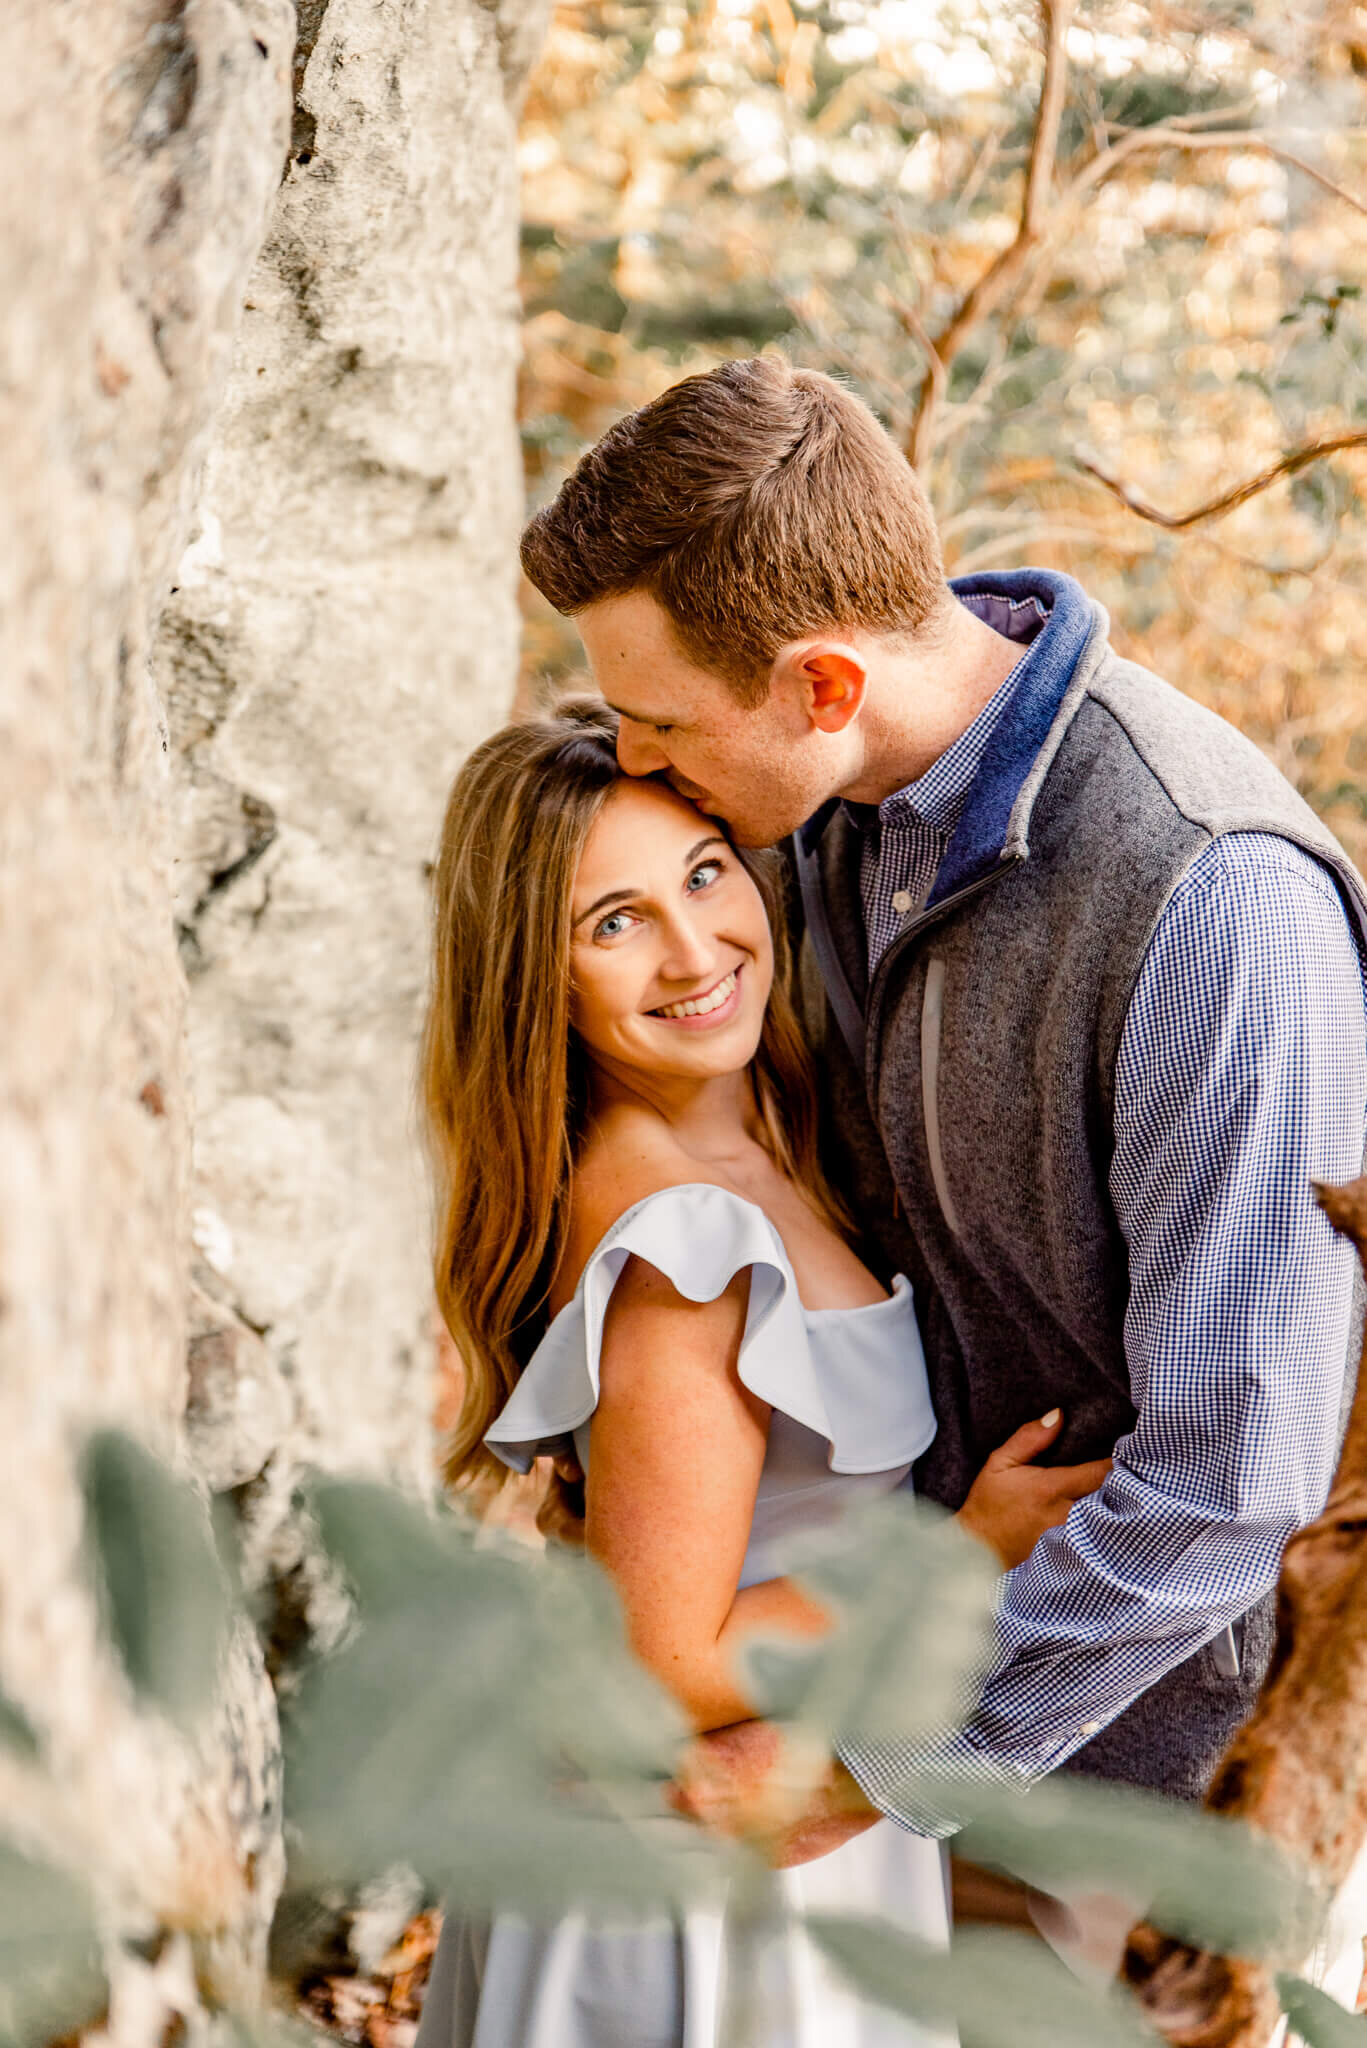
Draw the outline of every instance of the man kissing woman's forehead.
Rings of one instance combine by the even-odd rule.
[[[679,1697],[700,1739],[678,1803],[706,1826],[763,1837],[795,1903],[864,1908],[940,1942],[948,1933],[938,1838],[955,1829],[954,1777],[1020,1786],[1065,1769],[1197,1800],[1264,1680],[1280,1549],[1325,1501],[1353,1332],[1353,1264],[1310,1192],[1360,1172],[1367,1129],[1366,896],[1344,852],[1274,767],[1233,728],[1111,647],[1105,613],[1069,575],[1034,566],[949,580],[922,487],[873,415],[834,380],[763,357],[687,379],[607,433],[525,531],[523,566],[552,604],[577,622],[601,694],[494,735],[456,778],[443,837],[423,1084],[440,1189],[436,1282],[469,1375],[449,1476],[459,1486],[555,1460],[547,1519],[596,1555],[617,1581],[635,1651]],[[823,1633],[830,1621],[782,1571],[783,1538],[899,1486],[942,1504],[1001,1560],[995,1658],[964,1726],[918,1744],[845,1738],[803,1811],[774,1818],[775,1738],[747,1696],[736,1651],[755,1632]],[[418,2048],[579,2048],[712,2041],[722,1924],[702,1919],[623,1930],[581,1914],[548,1926],[448,1917]],[[937,2037],[858,2003],[799,1942],[778,1964],[767,2040],[891,2048]]]

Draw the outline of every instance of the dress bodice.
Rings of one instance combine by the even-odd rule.
[[[910,1283],[898,1274],[890,1297],[857,1308],[817,1310],[804,1308],[781,1237],[759,1206],[711,1183],[689,1183],[659,1191],[627,1210],[601,1239],[586,1264],[573,1297],[554,1317],[485,1441],[499,1458],[521,1472],[573,1439],[582,1465],[588,1469],[604,1319],[613,1288],[630,1256],[640,1257],[665,1275],[684,1298],[699,1302],[717,1298],[742,1267],[751,1271],[750,1297],[737,1367],[742,1383],[773,1412],[741,1585],[755,1583],[783,1569],[775,1556],[789,1534],[828,1526],[862,1495],[885,1492],[900,1484],[934,1437],[936,1428]]]
[[[804,1310],[782,1240],[760,1208],[713,1184],[692,1183],[659,1192],[626,1212],[593,1250],[573,1298],[551,1322],[485,1442],[518,1471],[572,1439],[588,1467],[604,1317],[614,1287],[630,1256],[648,1261],[690,1301],[714,1300],[741,1269],[750,1269],[749,1297],[738,1362],[740,1379],[772,1412],[742,1585],[781,1573],[780,1538],[828,1524],[857,1496],[899,1485],[936,1430],[909,1282],[899,1276],[887,1299],[849,1310]],[[727,1911],[706,1906],[632,1925],[586,1906],[545,1922],[506,1912],[485,1920],[448,1910],[424,2007],[417,2048],[600,2048],[609,2040],[642,2048],[714,2048],[722,2033]],[[859,2000],[801,1928],[804,1913],[881,1915],[917,1941],[945,1949],[948,1941],[947,1858],[942,1845],[883,1820],[828,1854],[776,1874],[789,1914],[785,1933],[766,1947],[757,1988],[757,2038],[765,2048],[954,2048],[954,2037]]]

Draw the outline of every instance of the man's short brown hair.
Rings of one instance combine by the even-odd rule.
[[[866,406],[830,377],[767,356],[735,361],[684,380],[617,424],[583,457],[554,500],[527,525],[520,550],[526,574],[557,610],[570,616],[603,599],[643,589],[663,607],[684,652],[699,665],[727,679],[743,702],[762,701],[775,656],[784,645],[812,633],[853,628],[915,634],[941,606],[947,596],[940,546],[930,508],[914,472]]]

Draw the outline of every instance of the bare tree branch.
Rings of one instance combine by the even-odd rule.
[[[879,288],[879,298],[893,311],[904,330],[923,352],[927,364],[926,378],[915,414],[906,451],[913,467],[921,472],[928,458],[937,410],[946,390],[948,379],[947,366],[915,307],[885,286]]]
[[[1032,140],[1018,240],[1039,241],[1046,211],[1052,192],[1060,125],[1067,85],[1066,39],[1075,0],[1041,0],[1041,13],[1045,36],[1045,63],[1040,102]]]
[[[1190,123],[1174,120],[1118,131],[1119,139],[1107,145],[1070,179],[1060,195],[1064,205],[1076,202],[1109,178],[1137,155],[1166,147],[1194,152],[1205,150],[1247,149],[1261,152],[1301,172],[1339,200],[1367,215],[1367,200],[1344,187],[1299,154],[1280,143],[1272,133],[1255,129],[1220,129],[1205,133],[1194,125],[1201,117],[1194,117]]]
[[[1127,561],[1152,555],[1155,544],[1132,539],[1125,541],[1094,526],[1024,519],[1005,532],[953,559],[952,572],[956,577],[971,574],[1002,561],[1020,562],[1022,549],[1050,543],[1075,546],[1090,551],[1118,555]]]
[[[907,452],[914,466],[919,467],[930,447],[932,417],[952,361],[972,328],[998,306],[1020,278],[1040,244],[1053,188],[1059,130],[1067,83],[1066,39],[1076,0],[1039,0],[1045,50],[1044,74],[1030,152],[1019,226],[1013,239],[970,288],[940,334],[933,339]],[[941,373],[938,390],[934,367],[937,362]]]
[[[1249,109],[1248,101],[1129,130],[1110,123],[1100,132],[1112,137],[1056,189],[1058,138],[1067,85],[1066,39],[1076,0],[1039,0],[1045,48],[1045,70],[1030,150],[1020,218],[1014,238],[970,287],[938,334],[931,335],[913,309],[898,301],[888,300],[927,360],[906,445],[908,459],[923,471],[935,441],[935,416],[945,396],[951,366],[973,328],[996,311],[1035,269],[1042,254],[1061,237],[1074,207],[1138,156],[1169,148],[1189,152],[1236,149],[1257,151],[1293,168],[1360,213],[1367,214],[1367,201],[1265,130],[1220,126]],[[1206,509],[1191,518],[1214,516]]]
[[[956,212],[964,214],[968,211],[999,154],[1005,131],[1004,127],[998,125],[992,129],[976,155],[968,177],[955,203]]]
[[[937,521],[943,539],[948,542],[965,530],[982,530],[987,537],[973,549],[953,556],[954,574],[964,574],[989,564],[989,558],[1008,557],[1037,540],[1061,540],[1114,553],[1145,555],[1153,550],[1134,539],[1127,542],[1093,523],[1074,527],[1056,523],[1054,514],[1045,510],[1023,515],[1018,503],[993,511],[980,500]],[[1210,528],[1190,533],[1191,541],[1239,566],[1274,580],[1302,579],[1326,594],[1341,587],[1341,577],[1326,577],[1322,572],[1342,547],[1342,534],[1335,530],[1313,558],[1302,561],[1269,560],[1236,547]],[[1037,482],[1066,485],[1070,480],[1070,472],[1059,467]],[[1070,503],[1055,508],[1065,521],[1081,509]],[[1015,485],[1001,486],[1014,493]]]
[[[1283,477],[1293,476],[1318,461],[1348,449],[1367,446],[1367,429],[1310,443],[1284,454],[1278,461],[1245,482],[1180,515],[1167,512],[1149,502],[1129,484],[1109,472],[1089,450],[1075,449],[1073,458],[1078,468],[1091,475],[1137,516],[1171,531],[1181,531],[1206,520],[1216,518],[1257,496]]]

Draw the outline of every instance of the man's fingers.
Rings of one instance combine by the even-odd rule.
[[[1113,1467],[1113,1460],[1108,1457],[1074,1466],[1054,1468],[1049,1476],[1058,1482],[1060,1493],[1069,1500],[1077,1500],[1098,1490]]]
[[[1061,1409],[1055,1408],[1042,1417],[1022,1425],[987,1460],[987,1468],[999,1470],[1031,1462],[1040,1455],[1057,1439],[1063,1420]]]

